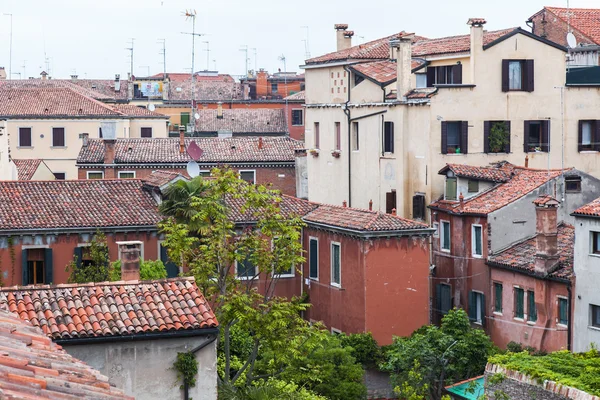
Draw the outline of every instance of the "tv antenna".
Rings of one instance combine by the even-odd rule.
[[[133,77],[134,75],[133,71],[134,69],[134,42],[135,38],[131,38],[130,41],[130,47],[124,49],[131,51],[130,52],[130,77]]]
[[[206,68],[207,72],[210,68],[209,66],[210,54],[210,45],[209,41],[203,41],[202,43],[206,44],[206,49],[204,50],[202,50],[206,52]]]
[[[167,78],[166,65],[166,39],[158,39],[158,43],[162,43],[162,50],[158,53],[163,56],[163,63],[162,61],[163,67],[163,80],[166,80]]]
[[[309,38],[309,27],[307,26],[302,26],[301,28],[305,29],[305,39],[301,40],[304,42],[305,46],[305,58],[308,59],[310,58]]]
[[[245,71],[244,75],[248,78],[248,60],[249,62],[248,55],[248,47],[247,45],[243,45],[241,49],[239,50],[245,53]]]
[[[255,69],[254,67],[255,72],[255,74],[258,69],[257,68],[257,48],[252,48],[254,55],[254,59]]]
[[[184,11],[184,15],[188,21],[190,18],[192,21],[192,32],[180,32],[183,34],[187,34],[192,36],[192,44],[191,57],[192,55],[191,64],[191,114],[193,114],[195,110],[195,105],[194,101],[195,93],[195,75],[194,70],[195,48],[195,36],[205,36],[205,34],[195,32],[195,27],[197,11],[192,9]]]

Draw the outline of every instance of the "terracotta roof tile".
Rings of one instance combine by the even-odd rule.
[[[569,8],[549,7],[543,7],[558,17],[564,22],[570,22],[571,27],[579,31],[590,39],[596,44],[600,45],[600,9]],[[567,13],[570,13],[570,18],[568,17]]]
[[[388,60],[380,61],[366,63],[362,63],[353,66],[350,68],[369,78],[381,84],[388,84],[396,80],[397,70],[396,66],[396,62]]]
[[[465,53],[470,52],[470,35],[460,35],[431,39],[427,39],[420,41],[414,42],[412,48],[412,57],[423,57],[442,54]],[[484,31],[483,40],[483,44],[484,46],[501,37],[510,33],[519,28],[510,28],[494,31]]]
[[[584,205],[573,212],[572,215],[583,216],[600,217],[600,198],[597,198],[591,202]]]
[[[17,169],[18,177],[19,180],[31,180],[31,179],[37,170],[40,165],[43,161],[40,159],[12,159]]]
[[[284,100],[297,101],[304,101],[305,99],[305,92],[303,89],[302,91],[292,94],[284,98]]]
[[[93,89],[95,85],[91,84],[86,84],[82,81],[67,80],[59,79],[44,80],[40,79],[25,79],[23,80],[0,80],[0,87],[17,89],[24,88],[68,88],[84,96],[94,99],[103,101],[107,100],[112,101],[118,100],[115,96],[111,96]],[[89,82],[93,80],[85,80]],[[126,97],[126,89],[124,93]]]
[[[279,205],[282,214],[286,217],[302,217],[319,206],[319,204],[287,195],[281,195],[281,201]],[[235,223],[248,223],[256,221],[257,209],[249,209],[244,212],[242,210],[246,204],[243,199],[236,198],[233,196],[226,196],[225,201],[230,217]]]
[[[151,111],[145,107],[141,107],[136,105],[130,104],[112,104],[111,106],[113,110],[117,111],[124,115],[133,117],[137,117],[162,118],[168,119],[169,117],[163,114],[157,112]]]
[[[252,134],[256,135],[277,134],[284,134],[288,131],[284,109],[223,109],[223,118],[217,118],[217,109],[205,109],[196,111],[200,116],[196,121],[196,131],[205,133],[208,132],[217,132],[220,130],[226,130],[231,131],[235,134]]]
[[[215,137],[205,138],[185,138],[186,148],[192,140],[204,151],[198,162],[203,163],[267,162],[293,162],[295,158],[295,151],[305,148],[303,143],[287,137],[243,137],[220,138]],[[191,160],[187,152],[180,153],[179,138],[141,138],[136,139],[117,139],[115,145],[115,157],[114,162],[118,164],[175,163],[184,164]],[[88,145],[82,148],[78,156],[77,163],[82,164],[94,163],[99,164],[104,163],[105,145],[102,139],[89,139]],[[263,144],[262,149],[258,149],[261,140]]]
[[[157,209],[157,204],[150,194],[142,188],[142,181],[133,179],[126,180],[104,180],[6,181],[0,182],[0,229],[12,230],[29,229],[128,226],[154,226],[163,219]]]
[[[178,178],[184,178],[184,176],[178,173],[170,171],[164,170],[154,170],[150,175],[143,179],[145,185],[158,188],[162,187],[168,184],[174,180]]]
[[[511,174],[512,170],[509,168],[487,167],[481,167],[462,164],[448,164],[438,172],[441,174],[445,174],[449,170],[453,172],[456,176],[500,183],[509,181],[511,178]]]
[[[535,257],[537,251],[536,238],[532,237],[514,245],[503,251],[495,255],[489,257],[488,262],[498,264],[519,270],[529,273],[535,273],[534,267]],[[574,227],[565,223],[558,225],[558,245],[559,263],[557,267],[549,276],[564,279],[569,279],[573,277],[573,261],[574,239]]]
[[[552,206],[560,204],[560,202],[553,197],[549,195],[541,195],[532,202],[537,206]]]
[[[243,96],[242,88],[240,84],[234,81],[208,80],[200,80],[195,82],[195,93],[194,100],[198,102],[207,101],[219,101],[242,100]],[[191,79],[172,81],[169,86],[168,97],[168,101],[190,101],[192,88]]]
[[[214,74],[208,75],[201,72],[195,74],[195,78],[197,82],[204,81],[211,81],[232,82],[236,81],[228,74]],[[191,73],[173,73],[167,72],[167,78],[171,81],[180,81],[191,80]],[[163,79],[163,73],[158,73],[148,77],[155,79]]]
[[[41,330],[30,323],[22,320],[14,314],[4,310],[0,310],[0,388],[0,399],[67,399],[74,400],[87,398],[92,399],[133,399],[133,397],[125,396],[121,390],[109,385],[108,378],[81,361],[71,356],[58,345],[53,343]]]
[[[132,335],[138,333],[152,333],[176,330],[192,330],[218,327],[218,323],[210,306],[198,288],[193,278],[173,278],[153,281],[130,281],[14,287],[0,288],[0,308],[17,313],[20,318],[42,328],[53,339],[58,339]],[[49,312],[49,317],[44,319],[31,319],[29,313],[23,311],[21,305],[30,306],[44,313]],[[74,322],[80,315],[87,318],[92,324],[75,324]],[[189,316],[193,316],[194,323],[190,322]],[[91,303],[92,307],[85,306]]]
[[[57,80],[53,79],[52,81],[65,82],[78,86],[86,90],[93,91],[95,94],[91,96],[99,100],[128,100],[128,90],[130,82],[126,80],[119,80],[119,90],[115,90],[115,81],[110,79],[83,79],[61,80]]]

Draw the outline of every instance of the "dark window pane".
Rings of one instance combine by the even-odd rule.
[[[386,121],[384,124],[384,152],[394,153],[394,123],[392,122]]]
[[[447,152],[445,152],[449,154],[456,153],[461,153],[461,122],[457,121],[447,122]]]
[[[246,259],[242,262],[238,262],[237,265],[237,276],[243,278],[250,278],[254,277],[256,273],[256,269],[255,267],[250,260]]]
[[[494,283],[494,287],[495,291],[494,296],[495,294],[495,304],[494,311],[497,312],[501,313],[502,311],[502,295],[503,287],[501,283]]]
[[[581,178],[579,177],[568,177],[566,178],[565,179],[566,191],[569,192],[581,192]]]
[[[472,238],[473,242],[473,255],[480,256],[482,255],[482,227],[480,226],[473,226],[473,235],[474,237]]]
[[[251,184],[255,184],[255,171],[241,171],[240,174],[240,178],[245,181]]]
[[[340,244],[332,244],[332,273],[331,278],[332,278],[331,282],[339,285],[341,282],[341,274],[340,267],[341,269],[340,260]]]
[[[314,279],[318,279],[318,240],[314,239],[310,239],[309,258],[310,265],[309,272],[309,277]]]
[[[469,180],[468,183],[468,192],[471,193],[477,193],[479,190],[479,181],[475,180]]]
[[[65,177],[65,173],[62,173],[56,172],[54,173],[55,179],[60,180],[65,180],[66,176]]]
[[[150,127],[145,127],[141,128],[141,137],[144,138],[151,138],[152,136],[152,128]]]
[[[542,126],[541,122],[537,121],[533,121],[529,123],[529,135],[527,140],[529,149],[529,151],[541,151],[543,142],[542,137]]]
[[[524,290],[519,288],[515,288],[515,317],[518,318],[524,318]]]
[[[440,311],[445,314],[449,312],[452,307],[451,300],[451,288],[450,286],[445,284],[441,284],[440,289]]]
[[[528,291],[528,312],[529,318],[528,316],[529,321],[533,322],[537,321],[537,308],[535,302],[535,293],[532,291]]]
[[[32,143],[31,136],[31,128],[19,128],[19,146],[22,147],[31,147]]]
[[[566,325],[568,324],[568,303],[567,299],[561,298],[559,298],[559,324]]]
[[[594,305],[590,305],[591,308],[592,326],[596,327],[600,327],[600,306]]]
[[[54,147],[64,147],[65,145],[65,137],[64,128],[53,128],[52,131],[52,135],[53,140],[52,145]]]
[[[303,110],[292,110],[292,125],[299,126],[303,125]]]
[[[442,249],[446,250],[450,250],[450,223],[445,221],[442,221]]]

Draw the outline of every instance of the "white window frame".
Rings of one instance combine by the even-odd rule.
[[[150,129],[151,133],[151,136],[149,138],[154,138],[153,134],[154,134],[152,126],[144,126],[140,127],[140,138],[147,138],[142,136],[142,129]]]
[[[51,126],[51,134],[52,134],[50,139],[51,141],[51,148],[55,148],[62,149],[67,147],[66,128],[63,126]],[[56,128],[62,128],[63,130],[63,139],[64,145],[62,146],[55,146],[54,143],[54,135],[53,135],[55,127]]]
[[[439,235],[440,239],[440,250],[443,252],[450,253],[451,251],[451,232],[448,233],[450,233],[450,237],[448,237],[448,241],[449,247],[448,249],[444,249],[443,245],[445,236],[443,227],[444,223],[448,224],[450,229],[449,230],[451,229],[450,221],[446,220],[440,220],[440,231]]]
[[[258,268],[255,264],[254,274],[251,276],[239,276],[238,273],[238,262],[239,261],[235,260],[235,278],[239,280],[254,280],[257,275],[257,268]]]
[[[291,273],[287,273],[279,274],[274,271],[273,270],[273,275],[277,277],[278,278],[291,278],[295,277],[295,271],[296,269],[294,264],[292,264],[291,267]],[[273,238],[271,242],[271,250],[275,249],[274,248],[274,242],[273,242],[277,237],[278,236],[274,237]],[[237,268],[236,271],[237,273]]]
[[[341,243],[339,242],[331,241],[330,246],[330,254],[331,252],[330,261],[331,262],[330,269],[330,285],[339,288],[341,288],[342,276],[342,260]],[[339,246],[339,283],[334,282],[333,279],[334,258],[333,246],[335,245]]]
[[[86,179],[91,179],[93,178],[89,178],[90,173],[101,173],[102,175],[102,177],[98,179],[104,179],[105,173],[104,175],[104,171],[98,170],[92,170],[90,171],[86,171]],[[93,179],[95,179],[94,177]]]
[[[301,108],[294,108],[291,110],[292,114],[292,122],[293,120],[293,113],[296,111],[300,111],[302,116],[302,123],[300,124],[292,124],[292,126],[304,126],[304,110]]]
[[[199,173],[200,176],[205,176],[202,174],[207,173],[208,173],[208,176],[211,176],[211,170],[206,170],[206,169],[204,170],[200,170]]]
[[[432,226],[435,231],[434,230],[433,237],[435,238],[439,238],[439,222],[433,222]]]
[[[472,224],[471,227],[472,227],[471,232],[471,245],[472,257],[475,258],[483,258],[483,226],[480,224]],[[475,228],[478,227],[481,229],[481,254],[476,254],[475,235]]]
[[[245,170],[239,170],[238,173],[239,178],[242,179],[241,176],[242,172],[252,172],[254,176],[253,183],[254,184],[256,184],[256,169],[247,169]]]
[[[309,279],[316,281],[319,281],[319,241],[318,237],[310,236],[309,237],[309,250],[308,269],[308,273]],[[310,265],[310,255],[311,257],[310,250],[310,244],[312,240],[315,240],[317,244],[317,249],[316,254],[317,252],[317,276],[315,277],[311,277],[310,272],[311,274]]]
[[[477,318],[481,317],[481,313],[485,314],[485,305],[482,301],[481,306],[481,312],[476,312],[479,310],[475,309]],[[482,291],[472,290],[473,293],[477,293],[478,294],[476,304],[477,302],[483,299],[484,294]],[[472,323],[479,325],[483,325],[483,320],[480,321],[476,320]]]
[[[144,243],[145,242],[137,240],[139,241],[118,241],[116,242],[118,253],[118,260],[121,260],[121,250],[120,246],[123,245],[130,245],[139,244],[140,246],[140,261],[144,261]]]
[[[135,179],[136,177],[136,171],[118,171],[118,179]],[[132,173],[133,175],[133,177],[131,178],[121,178],[121,174],[125,174],[126,173]]]
[[[600,253],[594,253],[594,234],[596,234],[600,235],[600,233],[599,231],[589,230],[589,256],[596,257],[600,257]]]
[[[344,333],[339,329],[331,327],[330,330],[332,335],[333,334],[340,335]]]
[[[34,147],[33,144],[33,126],[19,126],[17,127],[18,143],[18,148],[30,149]],[[30,130],[30,137],[31,145],[29,146],[22,146],[20,142],[20,129],[23,128],[29,128]]]

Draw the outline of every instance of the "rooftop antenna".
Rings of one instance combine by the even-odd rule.
[[[285,90],[284,94],[286,113],[286,117],[288,114],[288,101],[287,97],[288,97],[287,76],[286,58],[284,54],[283,54],[277,58],[284,63],[284,90]]]
[[[2,15],[9,16],[10,16],[10,42],[9,61],[9,79],[12,79],[12,46],[13,26],[13,17],[12,13],[5,13]]]
[[[213,61],[214,66],[214,70],[217,71],[217,66],[216,59],[211,60]]]
[[[134,42],[135,38],[131,38],[130,41],[130,46],[132,46],[124,49],[131,51],[130,52],[130,76],[133,77],[134,75],[133,71],[134,69]]]
[[[206,44],[206,49],[204,50],[207,54],[206,55],[206,68],[207,72],[210,68],[209,65],[210,48],[209,45],[210,45],[209,41],[203,41],[202,43]]]
[[[303,41],[305,45],[305,58],[308,59],[310,58],[309,38],[309,27],[307,26],[300,27],[306,30],[305,39],[303,39]]]
[[[252,48],[254,55],[254,61],[255,67],[254,69],[256,74],[257,68],[257,48]]]
[[[164,39],[158,39],[158,43],[162,43],[162,50],[158,53],[163,56],[163,63],[162,61],[163,67],[163,80],[166,80],[167,78],[166,65],[166,39],[162,38]]]
[[[245,71],[244,75],[248,78],[248,47],[247,45],[243,45],[241,49],[239,50],[245,53]]]
[[[184,15],[188,21],[190,18],[192,21],[192,32],[182,32],[182,34],[188,34],[192,36],[192,44],[191,57],[192,55],[191,64],[191,114],[189,115],[194,115],[195,107],[194,96],[195,98],[195,74],[194,70],[195,48],[195,36],[203,36],[206,34],[196,33],[195,30],[196,17],[197,13],[196,10],[190,10],[185,11]]]
[[[26,68],[26,61],[28,60],[23,60],[23,65],[21,66],[23,69],[23,79],[27,79]]]

